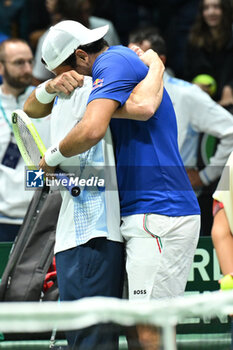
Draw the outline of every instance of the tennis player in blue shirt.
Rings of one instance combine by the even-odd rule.
[[[126,243],[126,265],[129,299],[159,299],[183,295],[199,237],[200,221],[200,210],[178,151],[176,117],[170,98],[165,88],[160,106],[148,121],[124,119],[112,119],[115,111],[126,102],[135,86],[146,77],[148,69],[134,51],[122,46],[109,47],[103,38],[107,29],[102,26],[102,36],[78,23],[71,21],[63,21],[51,28],[42,48],[42,58],[51,71],[60,64],[72,63],[74,70],[80,74],[92,76],[93,86],[83,118],[60,143],[58,147],[50,147],[40,165],[46,172],[51,172],[51,166],[56,166],[67,157],[82,153],[102,139],[110,122],[115,151],[122,223],[121,231]],[[144,350],[153,338],[153,331],[149,332],[145,339],[145,327],[138,327],[138,335]],[[56,86],[47,84],[45,94],[56,93]],[[69,87],[72,91],[72,79]]]

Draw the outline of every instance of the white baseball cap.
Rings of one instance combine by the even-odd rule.
[[[85,27],[85,26],[78,22],[70,20],[66,20],[60,22],[54,26],[50,27],[49,31],[43,43],[42,48],[42,57],[46,64],[49,70],[53,70],[66,60],[80,45],[85,45],[96,41],[104,37],[110,27],[107,25],[97,28],[91,30]]]

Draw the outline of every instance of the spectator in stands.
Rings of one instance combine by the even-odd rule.
[[[46,6],[46,4],[47,0],[34,0],[28,2],[28,13],[29,19],[28,17],[29,25],[29,36],[28,40],[33,51],[34,53],[39,39],[42,36],[47,29],[50,24],[52,23],[51,16]]]
[[[173,103],[176,114],[178,127],[178,142],[181,156],[185,165],[192,185],[196,192],[202,212],[202,222],[201,235],[210,235],[212,224],[212,195],[216,187],[217,182],[222,172],[222,168],[225,164],[233,148],[233,119],[231,114],[225,109],[218,104],[206,93],[202,91],[199,87],[179,79],[172,77],[165,70],[164,77],[164,85],[168,92]],[[129,47],[134,43],[144,49],[152,49],[157,52],[164,64],[166,63],[166,44],[162,37],[158,35],[158,31],[153,28],[148,28],[143,31],[139,29],[138,34],[134,32],[130,39]],[[219,142],[216,150],[209,160],[209,164],[205,164],[203,169],[198,168],[198,150],[200,133],[212,135],[218,138]]]
[[[233,12],[231,0],[200,0],[200,5],[198,14],[190,32],[186,55],[186,59],[184,77],[191,82],[197,75],[203,74],[207,74],[215,79],[217,86],[216,92],[213,98],[223,106],[227,108],[233,104],[233,48],[232,25],[232,14]]]
[[[26,0],[5,0],[0,2],[0,31],[9,37],[17,37],[22,38],[26,40],[28,39],[28,9]]]
[[[9,38],[8,36],[1,32],[0,33],[0,43],[5,40]],[[0,74],[0,85],[2,82],[2,77]]]
[[[109,29],[106,35],[105,34],[105,39],[111,46],[120,44],[120,41],[117,33],[112,23],[108,20],[103,18],[97,17],[92,15],[92,4],[90,0],[76,0],[75,2],[76,8],[73,17],[75,17],[76,18],[71,18],[71,9],[69,12],[68,3],[70,7],[70,2],[67,2],[67,0],[57,0],[58,2],[59,7],[58,7],[60,12],[64,14],[66,18],[73,19],[81,23],[87,27],[91,29],[97,28],[108,24],[109,25]]]
[[[53,25],[65,19],[69,19],[78,21],[86,26],[91,29],[103,26],[107,24],[109,25],[109,30],[105,38],[110,45],[116,45],[120,44],[119,38],[117,33],[112,23],[108,20],[102,18],[91,16],[92,8],[90,0],[47,0],[46,3],[47,8],[51,15]],[[35,64],[33,69],[34,83],[37,84],[48,79],[53,77],[53,74],[47,70],[41,62],[41,53],[42,45],[46,36],[49,31],[46,31],[39,40],[35,55]]]
[[[127,45],[129,32],[139,27],[141,28],[147,25],[152,25],[152,23],[157,23],[157,19],[158,15],[156,9],[157,11],[157,1],[145,0],[92,0],[91,1],[93,8],[93,15],[97,17],[102,17],[107,18],[113,22],[118,34],[119,34],[121,45]]]
[[[25,191],[25,165],[23,160],[16,145],[12,130],[11,117],[13,110],[23,107],[24,103],[34,88],[31,84],[32,78],[33,55],[29,46],[23,39],[7,39],[0,44],[0,73],[4,82],[0,86],[0,179],[0,241],[13,241],[17,234],[34,191]],[[44,140],[49,140],[49,121],[41,123],[36,123],[36,128],[43,130]]]
[[[225,167],[218,185],[217,189],[213,195],[214,200],[213,205],[213,214],[214,218],[213,225],[211,233],[213,244],[216,251],[221,271],[225,275],[229,274],[233,276],[233,208],[233,151],[229,158]],[[233,349],[233,320],[231,314],[231,349]]]
[[[211,234],[214,246],[215,247],[218,259],[223,275],[225,275],[233,272],[233,151],[228,160],[223,172],[217,188],[213,195],[214,200],[213,207],[213,213],[214,219]]]
[[[156,24],[159,28],[162,35],[166,42],[167,46],[167,62],[168,66],[172,69],[177,77],[183,78],[185,51],[186,46],[190,29],[195,19],[198,8],[199,0],[190,0],[186,1],[182,0],[164,0],[162,1],[158,1],[159,13],[158,23]]]

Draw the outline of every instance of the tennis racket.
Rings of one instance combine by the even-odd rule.
[[[32,170],[38,170],[38,166],[41,159],[46,151],[46,148],[37,131],[36,128],[31,120],[24,111],[18,109],[12,112],[12,125],[14,134],[19,150],[24,161],[27,167]],[[65,179],[66,186],[65,187],[70,193],[72,196],[77,197],[80,193],[80,188],[77,186],[69,186],[70,180],[61,170],[62,169],[56,168],[56,178],[63,180]]]

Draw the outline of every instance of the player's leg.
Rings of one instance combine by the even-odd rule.
[[[199,216],[174,218],[159,215],[151,214],[149,215],[136,215],[129,217],[123,218],[122,233],[126,241],[126,266],[129,288],[129,299],[158,299],[177,296],[183,294],[197,244],[199,233],[200,222]],[[151,327],[145,327],[140,325],[138,328],[138,336],[143,348],[152,350],[159,349],[158,332]]]
[[[185,290],[189,274],[198,242],[200,230],[200,215],[192,215],[194,216],[172,217],[169,218],[167,223],[168,231],[161,234],[161,240],[163,245],[163,249],[160,261],[158,267],[152,295],[152,299],[160,299],[162,298],[182,296]],[[152,229],[156,227],[157,217],[152,215],[148,226]]]
[[[145,231],[143,227],[143,215],[134,215],[134,216],[123,218],[123,222],[121,226],[122,233],[126,241],[126,270],[128,282],[128,289],[129,299],[151,299],[153,289],[154,281],[156,277],[157,267],[162,254],[161,249],[160,242],[158,241]],[[136,329],[132,328],[128,330],[127,338],[129,350],[136,350],[143,349],[150,350],[159,350],[159,343],[160,339],[158,330],[154,327],[142,325],[137,325]]]
[[[124,263],[124,257],[123,244],[118,242],[114,242],[101,237],[93,239],[85,244],[63,252],[56,254],[56,261],[58,277],[58,283],[61,300],[76,300],[85,297],[97,296],[116,297],[121,298],[122,294]],[[118,344],[119,332],[118,328],[112,325],[98,325],[85,329],[67,333],[68,342],[71,349],[87,350],[118,349]]]

